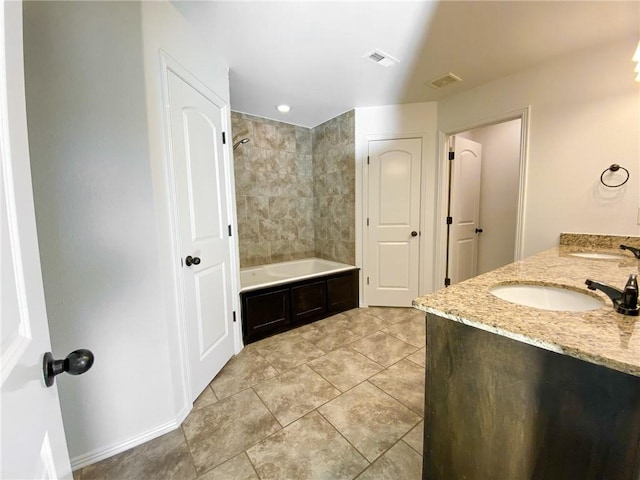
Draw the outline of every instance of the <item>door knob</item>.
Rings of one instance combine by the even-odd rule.
[[[65,359],[55,360],[51,352],[46,352],[43,361],[43,368],[44,380],[47,387],[51,387],[55,381],[55,376],[61,373],[66,372],[72,375],[79,375],[84,373],[90,369],[94,362],[94,356],[92,352],[86,349],[81,349],[71,352]]]
[[[199,257],[196,257],[188,256],[185,258],[185,262],[187,266],[195,265],[199,265],[201,261]]]
[[[475,231],[475,233],[482,233],[483,231],[483,229],[481,228],[476,228]]]
[[[412,231],[411,234],[412,237],[416,237],[418,234],[418,232],[416,231]]]

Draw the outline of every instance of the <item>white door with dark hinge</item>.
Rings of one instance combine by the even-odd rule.
[[[449,240],[449,251],[448,274],[451,284],[455,284],[477,275],[478,259],[478,244],[481,176],[482,146],[478,143],[462,137],[456,136],[454,140],[454,158],[450,163],[451,182],[450,187],[450,215],[452,219]]]
[[[1,2],[0,7],[0,153],[0,245],[1,249],[0,338],[0,479],[34,478],[71,479],[71,471],[56,385],[47,388],[43,380],[43,355],[51,349],[45,303],[35,219],[28,147],[25,103],[22,40],[22,2]]]
[[[229,165],[225,155],[222,136],[228,107],[223,100],[201,86],[195,78],[182,72],[179,76],[169,68],[168,79],[171,147],[179,225],[184,311],[187,331],[189,383],[192,401],[197,397],[231,357],[234,351],[231,267],[232,245],[229,230],[231,224],[230,203],[228,184]]]
[[[418,138],[379,140],[369,141],[368,148],[369,161],[368,172],[368,258],[365,276],[368,282],[365,286],[367,295],[366,300],[370,306],[410,306],[413,299],[419,296],[420,196],[422,152],[422,140]]]

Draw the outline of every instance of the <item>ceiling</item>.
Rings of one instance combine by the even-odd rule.
[[[433,101],[449,96],[550,60],[597,45],[633,36],[640,39],[640,2],[598,1],[310,1],[177,1],[172,2],[199,33],[212,51],[222,55],[228,62],[230,70],[231,109],[238,111],[308,127],[313,127],[355,107]],[[377,48],[400,61],[392,67],[383,67],[366,58],[366,54]],[[440,89],[432,88],[425,83],[447,72],[455,73],[463,81]],[[284,115],[274,108],[281,103],[291,105],[291,111]]]

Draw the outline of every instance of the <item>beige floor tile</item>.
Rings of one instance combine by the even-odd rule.
[[[157,478],[181,480],[196,479],[196,471],[192,462],[182,430],[178,429],[169,433],[98,463],[85,467],[82,471],[82,480],[89,480],[97,479],[104,480],[135,480],[151,478]]]
[[[415,317],[402,320],[383,330],[386,333],[388,333],[405,342],[415,346],[421,348],[426,346],[426,325],[424,317]]]
[[[406,443],[417,451],[421,455],[423,455],[424,427],[424,421],[422,421],[408,433],[402,438]]]
[[[424,347],[417,351],[413,354],[407,357],[408,360],[410,360],[420,366],[425,367],[426,365],[426,347]]]
[[[80,469],[77,470],[72,472],[73,480],[81,480],[82,478],[82,470]]]
[[[372,360],[386,367],[391,365],[411,354],[418,348],[383,332],[377,332],[349,345],[350,347],[366,356]]]
[[[199,477],[198,480],[260,480],[245,452],[243,452]]]
[[[383,367],[361,354],[349,348],[342,348],[333,351],[324,356],[307,363],[311,368],[322,376],[340,390],[344,392],[381,371]]]
[[[321,407],[318,410],[335,428],[371,462],[413,428],[420,420],[419,416],[368,382],[364,382]]]
[[[355,478],[362,470],[368,466],[368,462],[323,418],[316,412],[312,412],[246,451],[262,480],[278,480],[289,479],[293,480],[320,479],[335,480]]]
[[[257,350],[245,348],[231,359],[216,376],[210,384],[217,397],[221,399],[230,396],[267,379],[276,376],[278,373]]]
[[[363,335],[356,334],[345,326],[348,322],[346,321],[347,317],[341,316],[343,321],[319,321],[309,325],[310,328],[301,334],[301,336],[325,352],[329,352],[360,339]]]
[[[256,480],[259,472],[266,479],[354,478],[362,472],[362,478],[390,478],[401,480],[413,478],[416,462],[408,450],[422,451],[423,422],[417,414],[421,387],[410,387],[424,381],[424,373],[418,376],[416,368],[425,367],[425,350],[420,329],[424,322],[424,314],[414,309],[373,307],[354,309],[248,345],[228,363],[194,403],[194,408],[181,429],[74,473],[74,480],[111,479],[121,480],[154,478],[188,480],[214,480],[219,479]],[[376,462],[364,472],[368,465],[366,458]],[[287,425],[283,430],[278,420]]]
[[[368,307],[368,313],[378,317],[389,323],[395,323],[410,318],[425,318],[425,313],[411,307]]]
[[[388,327],[390,324],[382,319],[369,313],[368,314],[368,309],[355,309],[348,312],[349,323],[347,324],[347,328],[355,333],[362,335],[369,335],[383,329]]]
[[[406,359],[404,359],[369,379],[370,382],[418,414],[422,416],[424,411],[425,369]]]
[[[309,361],[324,355],[325,352],[316,347],[311,343],[300,336],[300,333],[293,336],[289,336],[273,340],[267,343],[256,346],[257,351],[275,368],[280,372],[294,368]]]
[[[210,386],[207,386],[194,402],[193,409],[196,410],[207,406],[217,402],[217,398]]]
[[[339,395],[340,391],[335,388],[328,382],[306,365],[304,365],[285,372],[275,377],[253,387],[258,395],[281,424],[285,426]]]
[[[420,480],[422,477],[422,457],[406,444],[401,441],[396,444],[375,461],[372,465],[359,476],[357,480]]]
[[[204,408],[191,412],[183,424],[183,429],[198,473],[203,473],[237,455],[250,446],[275,432],[281,428],[277,421],[260,400],[253,390],[247,389],[233,396],[224,399]]]

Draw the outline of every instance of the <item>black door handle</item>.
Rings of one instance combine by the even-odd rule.
[[[483,229],[481,228],[476,228],[475,231],[475,233],[482,233],[483,231]]]
[[[187,266],[195,265],[199,265],[201,261],[199,257],[196,257],[188,256],[185,258],[185,262]]]
[[[65,359],[55,360],[51,352],[46,352],[43,361],[43,370],[44,380],[47,387],[51,387],[55,381],[55,376],[61,373],[66,372],[72,375],[79,375],[84,373],[90,369],[94,362],[94,356],[92,352],[86,349],[79,349],[70,353]]]
[[[411,234],[412,237],[415,237],[419,234],[415,231],[412,231]]]

